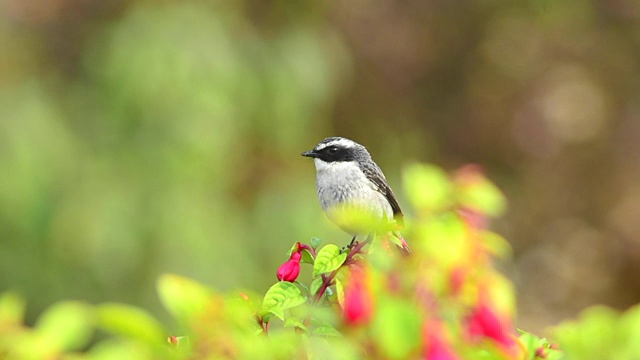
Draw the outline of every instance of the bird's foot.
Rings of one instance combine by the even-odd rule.
[[[349,244],[341,249],[342,254],[343,253],[347,253],[351,251],[351,249],[357,245],[358,245],[358,242],[356,240],[356,236],[354,236]]]
[[[350,250],[356,243],[357,245],[356,240],[356,236],[354,236],[351,241],[350,244],[347,246]]]

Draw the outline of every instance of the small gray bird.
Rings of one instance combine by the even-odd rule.
[[[394,194],[381,170],[373,160],[365,147],[351,140],[340,137],[330,137],[323,140],[312,150],[303,152],[302,156],[314,158],[315,165],[317,172],[316,181],[318,198],[322,208],[330,219],[343,230],[353,236],[351,244],[360,236],[366,237],[376,232],[378,225],[393,219],[401,226],[403,218],[403,214]],[[364,221],[339,210],[343,209],[354,210],[366,214],[369,221]],[[398,238],[402,252],[407,255],[411,253],[407,244],[397,231],[392,232]]]

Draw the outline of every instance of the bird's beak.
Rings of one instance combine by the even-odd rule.
[[[301,154],[301,156],[309,157],[313,158],[317,158],[318,156],[319,155],[312,150],[309,151],[306,151]]]

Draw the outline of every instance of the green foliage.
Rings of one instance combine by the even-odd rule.
[[[7,292],[0,296],[0,326],[3,328],[7,328],[16,327],[20,325],[24,316],[25,305],[24,300],[17,295],[11,292]]]
[[[340,249],[336,245],[328,244],[319,251],[314,263],[313,264],[313,276],[316,277],[321,274],[327,273],[335,270],[339,268],[344,262],[347,256],[347,253],[341,253]]]
[[[307,264],[312,279],[308,285],[297,280],[298,271],[288,273],[293,279],[275,282],[262,297],[249,291],[234,291],[224,294],[188,278],[171,274],[160,276],[156,289],[164,307],[180,327],[175,335],[144,309],[115,303],[93,305],[72,301],[55,304],[45,311],[32,329],[23,325],[25,302],[12,292],[0,296],[0,358],[15,359],[254,359],[412,359],[445,360],[478,359],[495,360],[640,359],[640,308],[636,307],[621,315],[602,306],[588,310],[576,321],[560,325],[552,331],[561,346],[523,331],[516,337],[511,321],[515,307],[514,292],[510,283],[492,267],[494,257],[508,258],[510,247],[502,237],[486,230],[487,214],[496,214],[504,207],[501,193],[476,170],[469,179],[468,167],[450,178],[433,166],[414,165],[404,174],[418,199],[413,229],[409,234],[412,256],[401,256],[391,237],[397,237],[397,229],[381,232],[344,250],[331,243],[320,248],[320,240],[313,238],[309,245],[295,242],[283,267],[289,268]],[[445,202],[416,193],[428,185],[445,189],[451,198]],[[95,331],[107,332],[107,337],[96,341]]]
[[[286,310],[303,304],[306,302],[306,298],[302,294],[299,288],[293,284],[288,282],[278,282],[271,287],[267,292],[262,302],[262,307],[258,315],[262,317],[269,313],[276,315],[280,320],[284,320],[284,310]]]
[[[413,164],[406,167],[403,174],[404,188],[413,206],[424,211],[431,211],[435,212],[447,208],[453,204],[453,199],[452,194],[454,190],[446,172],[434,165],[420,164]],[[429,192],[424,190],[429,188]]]
[[[483,214],[493,217],[500,215],[506,207],[506,200],[503,194],[495,185],[485,178],[475,168],[467,169],[463,169],[459,172],[457,181],[461,183],[457,188],[457,196],[459,204],[463,207],[468,208]]]
[[[380,300],[372,325],[373,338],[379,341],[381,352],[384,358],[397,359],[404,359],[411,358],[411,353],[418,349],[421,342],[421,332],[420,309],[413,303],[404,299],[389,298]]]
[[[554,328],[554,335],[567,355],[567,359],[593,360],[600,359],[613,359],[630,360],[640,358],[640,307],[636,306],[621,314],[611,309],[599,305],[585,310],[579,317],[577,321],[568,321]]]
[[[161,339],[167,333],[160,322],[144,310],[134,307],[121,304],[111,303],[106,303],[98,306],[97,309],[98,323],[100,327],[112,333],[138,341],[144,342],[150,345],[158,345],[158,339]]]
[[[76,302],[64,302],[52,306],[43,313],[34,327],[33,348],[38,348],[45,353],[56,353],[64,349],[69,349],[74,350],[81,349],[88,341],[91,337],[95,321],[95,316],[94,309],[82,303]]]
[[[538,337],[532,334],[521,331],[521,335],[519,338],[519,343],[526,351],[527,356],[524,357],[524,360],[530,360],[541,359],[553,360],[566,359],[563,352],[559,351],[555,345],[549,343],[547,339]]]
[[[63,302],[53,305],[44,312],[31,330],[23,327],[22,320],[24,305],[21,300],[11,293],[5,293],[0,301],[0,333],[2,340],[0,340],[0,354],[6,354],[8,358],[25,359],[34,359],[51,358],[63,353],[82,349],[87,345],[92,336],[95,326],[95,314],[93,308],[89,305],[77,302]]]
[[[188,323],[205,311],[213,294],[211,290],[192,280],[174,275],[168,274],[162,276],[159,280],[157,286],[160,299],[167,310],[176,318],[185,323]]]

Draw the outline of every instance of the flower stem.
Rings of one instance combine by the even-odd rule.
[[[332,272],[327,276],[324,274],[321,275],[323,282],[321,286],[315,296],[314,302],[318,303],[325,293],[327,288],[333,284],[333,280],[342,266],[350,264],[352,259],[356,254],[360,252],[363,247],[370,242],[371,242],[372,236],[369,236],[365,241],[361,242],[357,242],[352,246],[350,247],[349,252],[345,260],[341,266],[337,269]]]

